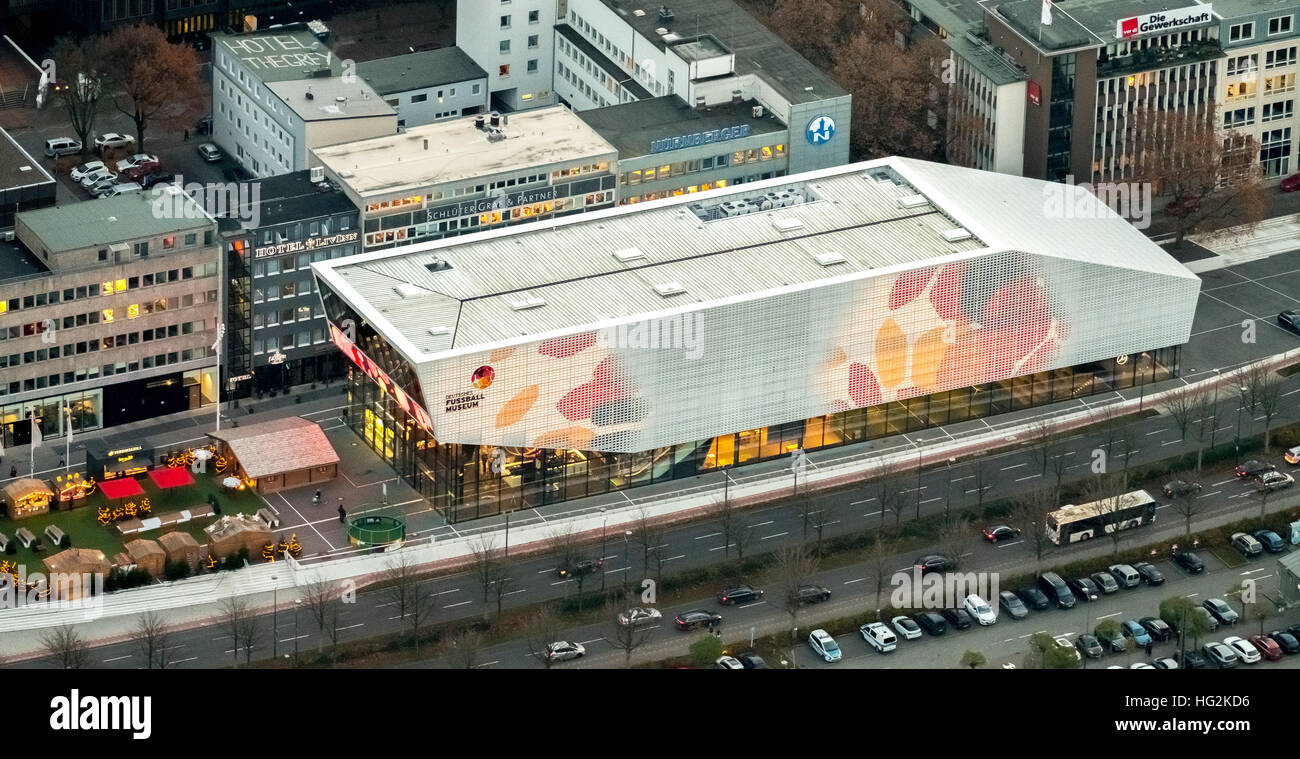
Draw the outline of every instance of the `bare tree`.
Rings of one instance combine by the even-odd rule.
[[[632,624],[623,624],[619,622],[618,616],[621,610],[612,601],[606,605],[606,615],[612,622],[613,627],[610,641],[613,646],[624,653],[624,668],[630,668],[633,653],[650,639],[652,631],[650,627]]]
[[[1261,484],[1257,484],[1253,498],[1260,504],[1260,520],[1264,519],[1267,514],[1267,505],[1273,492],[1268,486]]]
[[[496,574],[496,566],[498,554],[495,548],[495,536],[485,532],[475,537],[470,543],[474,572],[482,591],[482,613],[485,621],[488,617],[488,604]],[[561,567],[573,567],[575,558],[564,552],[571,551],[576,553],[577,547],[572,526],[551,533],[556,546],[563,546],[560,552],[564,555],[559,558]]]
[[[554,554],[558,563],[557,568],[566,572],[566,579],[572,579],[576,584],[580,612],[585,601],[584,590],[588,575],[588,571],[583,571],[579,566],[583,557],[583,549],[572,525],[565,525],[552,531],[550,536]],[[491,550],[484,550],[483,570],[480,578],[484,583],[484,598],[486,603],[493,574],[491,566],[493,558]]]
[[[1169,395],[1163,405],[1171,418],[1180,436],[1180,440],[1185,440],[1189,429],[1203,404],[1202,400],[1203,390],[1194,385],[1185,387],[1174,392]]]
[[[1052,491],[1046,487],[1038,487],[1019,494],[1012,499],[1011,523],[1020,531],[1021,536],[1030,546],[1034,553],[1036,575],[1040,570],[1041,564],[1052,544],[1046,530],[1047,516],[1057,505]]]
[[[56,668],[65,669],[84,669],[89,667],[90,659],[89,648],[76,630],[65,623],[57,627],[47,629],[40,634],[39,639],[42,647]]]
[[[822,500],[821,508],[815,525],[817,540],[816,538],[815,550],[816,554],[820,557],[822,549],[824,531],[827,526],[834,523],[835,504],[831,499],[827,498]]]
[[[1119,403],[1109,403],[1095,408],[1089,414],[1089,422],[1101,439],[1101,448],[1109,459],[1112,454],[1115,442],[1125,429],[1127,416]]]
[[[878,622],[880,618],[881,602],[881,595],[888,582],[888,578],[891,572],[890,564],[899,547],[898,542],[895,538],[881,531],[877,531],[867,549],[866,557],[868,566],[871,570],[875,585],[875,606]]]
[[[247,601],[239,596],[232,596],[220,602],[218,609],[220,626],[232,640],[232,652],[234,656],[234,667],[238,667],[239,651],[242,646],[247,627],[245,621],[251,614]]]
[[[1217,426],[1220,407],[1217,388],[1212,392],[1203,389],[1199,395],[1194,432],[1197,445],[1197,456],[1195,469],[1198,474],[1202,471],[1203,458],[1207,442],[1214,440],[1214,431]]]
[[[408,614],[413,610],[417,599],[419,586],[418,567],[409,552],[399,551],[394,559],[387,561],[380,575],[383,595],[397,611],[399,623],[404,623]]]
[[[953,560],[959,562],[964,555],[968,553],[973,541],[974,528],[969,518],[961,517],[955,517],[945,521],[940,528],[938,536],[938,542],[943,552],[951,556]]]
[[[796,518],[800,520],[802,527],[802,541],[807,542],[811,525],[819,510],[817,500],[812,494],[796,496],[790,500],[790,505]]]
[[[638,545],[642,548],[643,558],[643,577],[649,577],[653,560],[656,564],[661,547],[666,539],[666,530],[654,520],[646,508],[642,507],[638,512],[638,516],[634,532]],[[655,577],[659,580],[659,575],[657,571]]]
[[[745,553],[753,544],[754,536],[754,528],[752,524],[745,524],[737,527],[735,536],[734,543],[737,552],[738,560],[743,561]]]
[[[168,43],[165,35],[158,27],[143,24],[115,27],[101,37],[100,44],[103,70],[109,83],[115,107],[134,122],[138,150],[145,150],[145,132],[149,125],[158,121],[173,125],[188,124],[199,101],[198,62],[193,49],[189,45]]]
[[[492,591],[496,601],[496,619],[501,620],[504,598],[512,592],[511,588],[514,582],[513,572],[514,568],[510,560],[502,557],[492,562],[491,581]]]
[[[315,579],[301,588],[302,598],[312,618],[318,626],[318,631],[323,638],[329,637],[336,646],[337,642],[337,634],[336,629],[329,631],[333,634],[327,635],[327,626],[337,627],[338,612],[336,607],[338,603],[333,597],[329,583],[321,579],[319,575],[315,575]]]
[[[550,606],[542,606],[535,614],[531,616],[525,626],[524,637],[532,656],[538,660],[546,669],[550,669],[554,663],[549,654],[549,645],[560,640],[561,626],[558,618]]]
[[[171,639],[166,621],[161,614],[153,610],[149,610],[137,615],[133,633],[133,643],[145,664],[145,669],[167,669],[172,663],[168,650]]]
[[[737,533],[741,528],[738,508],[733,505],[728,497],[714,503],[710,509],[711,516],[717,521],[718,527],[724,541],[724,559],[729,558],[729,554]]]
[[[69,37],[56,41],[52,51],[52,57],[60,71],[58,75],[60,88],[57,95],[65,110],[71,127],[82,144],[82,156],[93,143],[100,104],[100,81],[102,76],[98,69],[103,56],[98,52],[99,38],[89,38],[79,43]]]
[[[976,503],[977,513],[983,514],[985,500],[991,492],[999,486],[1002,476],[995,459],[985,455],[975,460],[972,473],[974,481],[974,487],[976,494]]]
[[[783,547],[777,551],[775,563],[783,594],[784,607],[791,620],[791,627],[797,630],[799,614],[805,602],[800,593],[801,587],[807,584],[812,576],[816,573],[819,563],[816,557],[803,545]]]
[[[475,630],[471,628],[463,628],[449,637],[444,647],[444,655],[452,661],[454,666],[468,670],[476,668],[479,664],[483,651],[484,641],[481,635]]]
[[[884,525],[884,516],[886,512],[893,513],[895,520],[895,530],[901,525],[901,515],[912,501],[905,491],[910,479],[905,472],[900,460],[884,460],[876,467],[875,475],[877,498],[881,507],[881,524]]]
[[[1170,496],[1170,508],[1185,520],[1185,535],[1190,538],[1193,518],[1205,510],[1205,502],[1199,498],[1199,489],[1196,485],[1197,481],[1192,473],[1180,473],[1174,477],[1174,481],[1187,483],[1187,487],[1175,489]]]
[[[1248,372],[1247,386],[1249,391],[1252,415],[1257,405],[1265,420],[1264,443],[1264,453],[1269,454],[1271,445],[1271,425],[1273,420],[1282,409],[1282,381],[1279,375],[1261,364],[1255,364]]]
[[[250,611],[239,619],[237,625],[240,629],[240,645],[244,652],[246,666],[251,664],[251,657],[254,649],[262,643],[263,633],[260,616]],[[275,630],[271,629],[271,634],[276,635]]]

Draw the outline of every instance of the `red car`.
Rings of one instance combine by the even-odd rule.
[[[161,163],[146,163],[126,170],[121,175],[130,181],[139,183],[144,177],[161,172],[162,168]]]
[[[1262,657],[1270,661],[1275,661],[1279,660],[1283,657],[1283,653],[1279,645],[1269,637],[1257,634],[1249,637],[1248,641],[1256,647],[1259,651]]]
[[[1283,192],[1291,192],[1300,190],[1300,174],[1294,174],[1284,179],[1280,184],[1280,190]]]

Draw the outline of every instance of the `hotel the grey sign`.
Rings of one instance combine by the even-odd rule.
[[[254,258],[271,257],[281,255],[315,250],[324,247],[355,242],[359,239],[359,231],[354,230],[327,236],[321,236],[311,237],[301,241],[288,242],[270,246],[256,247],[254,251]]]
[[[487,213],[498,210],[553,200],[557,194],[554,185],[530,190],[520,191],[501,196],[483,198],[430,208],[426,210],[426,222],[435,222],[470,215]]]

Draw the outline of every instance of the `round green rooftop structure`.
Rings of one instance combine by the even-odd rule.
[[[358,548],[381,547],[390,547],[401,544],[404,540],[406,532],[405,520],[389,515],[360,515],[351,519],[348,528],[348,537],[351,545]]]

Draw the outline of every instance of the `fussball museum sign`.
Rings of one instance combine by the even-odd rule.
[[[1212,5],[1206,4],[1124,18],[1117,21],[1116,38],[1121,40],[1145,35],[1178,30],[1188,27],[1211,23],[1213,16]]]

